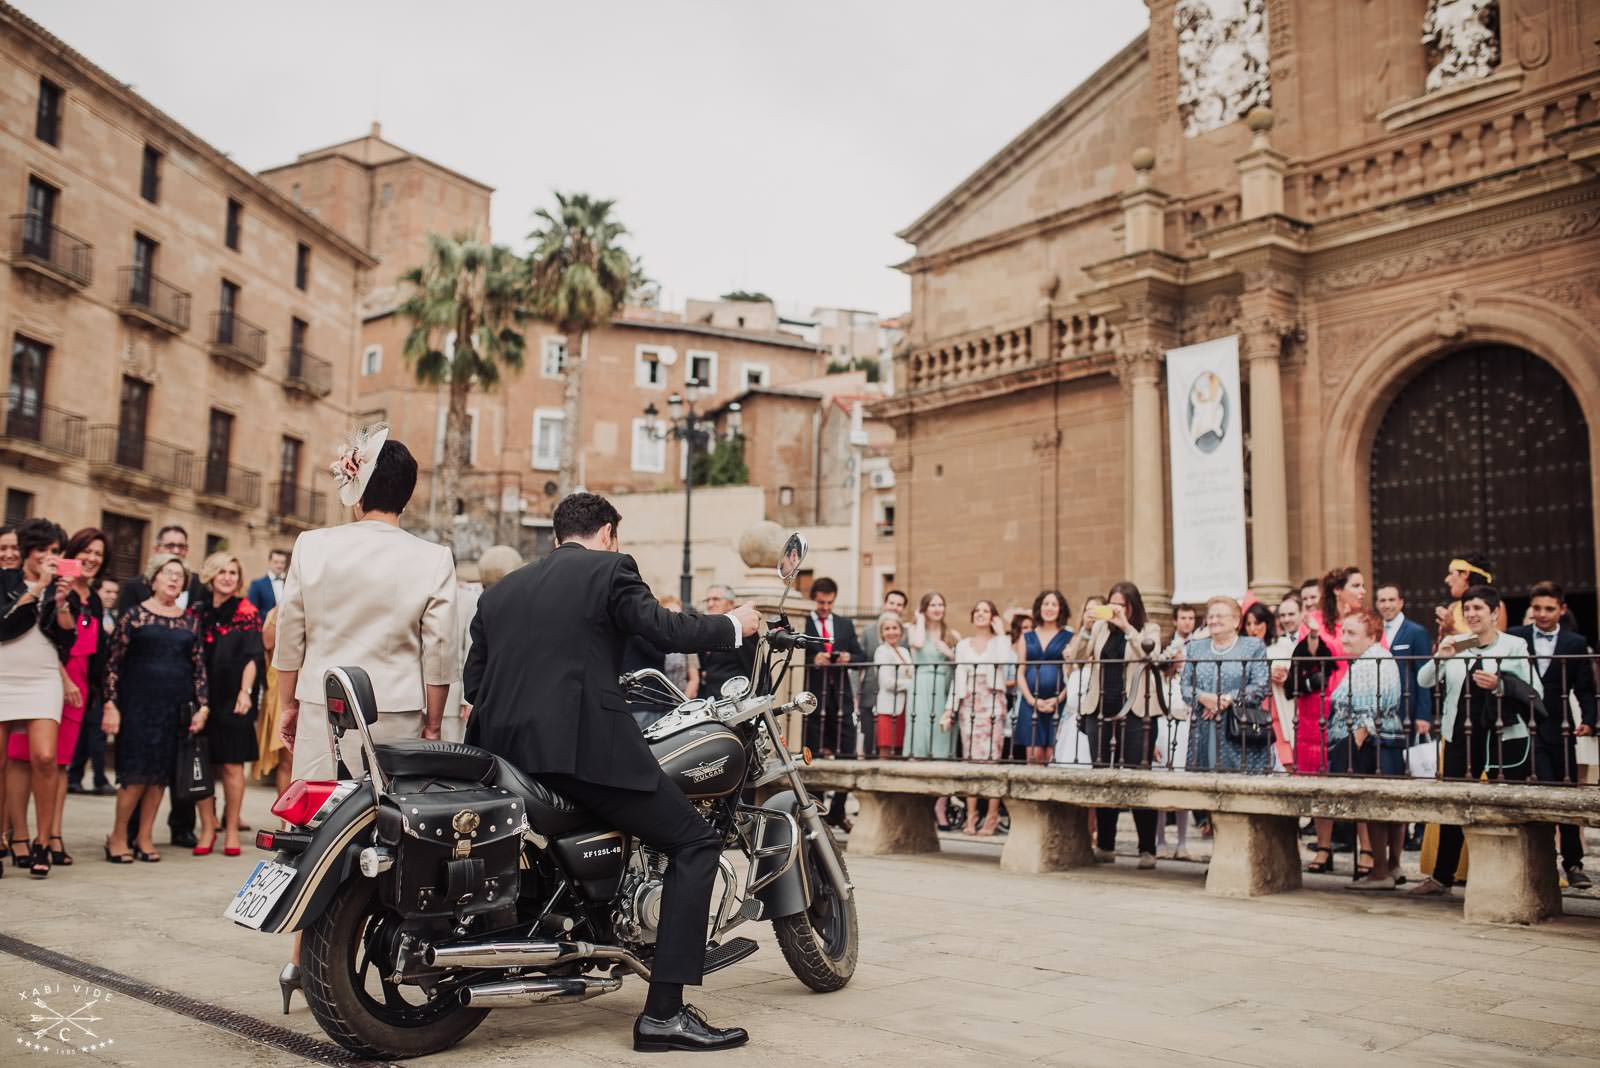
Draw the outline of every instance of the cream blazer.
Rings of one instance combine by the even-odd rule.
[[[384,522],[369,520],[306,532],[296,540],[279,608],[278,635],[273,662],[276,669],[299,671],[295,697],[303,702],[323,704],[322,673],[329,667],[355,665],[368,671],[380,712],[409,712],[424,709],[424,684],[449,686],[459,675],[459,643],[454,612],[457,583],[450,549],[424,540]]]
[[[1125,703],[1131,695],[1130,715],[1142,717],[1161,714],[1154,692],[1147,687],[1153,673],[1159,681],[1159,672],[1147,663],[1141,667],[1139,663],[1154,657],[1155,651],[1147,654],[1143,651],[1143,642],[1151,640],[1153,650],[1160,650],[1160,628],[1153,622],[1148,622],[1138,638],[1127,638],[1122,660],[1126,663],[1124,678]],[[1101,654],[1111,633],[1110,621],[1099,620],[1085,638],[1081,628],[1063,655],[1069,660],[1089,659],[1086,687],[1080,698],[1080,715],[1096,715],[1101,701]],[[1115,716],[1115,709],[1109,715]]]

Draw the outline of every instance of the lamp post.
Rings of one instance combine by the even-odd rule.
[[[686,609],[693,605],[692,544],[691,516],[692,512],[693,462],[696,448],[706,446],[712,441],[715,430],[710,421],[701,419],[694,407],[694,392],[701,386],[696,379],[688,379],[683,394],[673,393],[667,399],[667,418],[664,423],[653,401],[643,411],[648,432],[658,440],[675,439],[684,442],[685,502],[683,550],[680,580],[680,597]],[[730,432],[737,434],[741,420],[740,405],[735,402],[728,406]]]

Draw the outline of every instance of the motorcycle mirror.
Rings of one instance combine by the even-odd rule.
[[[818,706],[818,701],[815,695],[804,690],[794,698],[794,705],[803,717],[813,714]]]
[[[744,698],[751,691],[751,684],[749,678],[742,676],[736,676],[727,680],[720,689],[720,696],[725,699],[736,700]]]
[[[798,532],[793,532],[787,540],[778,567],[779,578],[786,583],[791,583],[799,571],[808,551],[807,540]]]

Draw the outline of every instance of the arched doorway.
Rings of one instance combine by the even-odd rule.
[[[1374,582],[1397,582],[1408,603],[1408,615],[1431,627],[1433,607],[1446,599],[1442,581],[1450,556],[1474,548],[1489,557],[1513,623],[1520,622],[1530,586],[1547,578],[1561,583],[1585,633],[1596,635],[1596,586],[1589,433],[1576,397],[1564,378],[1549,364],[1522,349],[1505,346],[1480,346],[1456,351],[1428,365],[1400,390],[1383,418],[1369,458]]]

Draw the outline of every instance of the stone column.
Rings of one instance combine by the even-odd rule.
[[[1131,498],[1129,578],[1139,587],[1148,608],[1159,615],[1167,606],[1170,593],[1166,582],[1168,513],[1165,505],[1163,453],[1165,447],[1160,390],[1161,352],[1152,347],[1123,352],[1122,375],[1128,393],[1131,451],[1128,459],[1127,486]]]
[[[1280,368],[1280,346],[1278,333],[1270,327],[1244,337],[1250,393],[1250,462],[1252,505],[1252,591],[1272,605],[1290,591],[1288,546],[1287,489]]]

